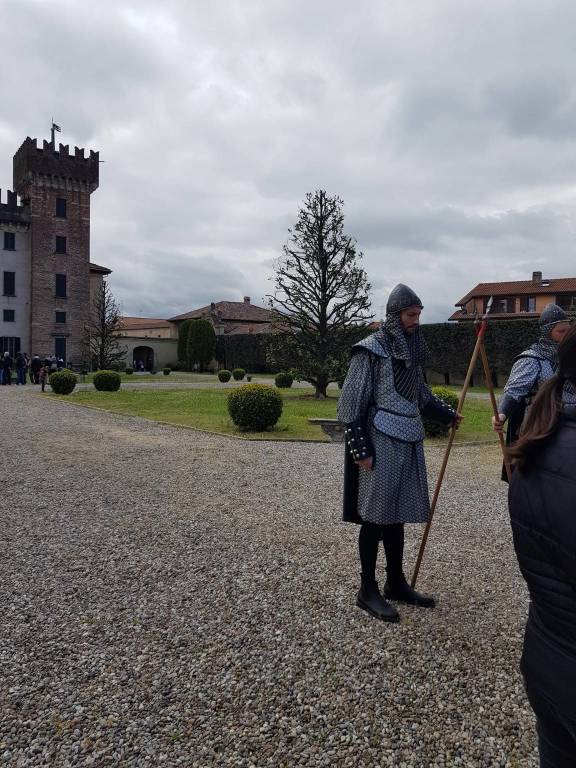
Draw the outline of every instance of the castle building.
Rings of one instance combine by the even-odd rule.
[[[44,141],[42,149],[37,146],[37,140],[27,137],[13,157],[13,191],[8,191],[5,202],[0,192],[0,269],[2,278],[0,301],[0,352],[8,351],[13,355],[20,351],[44,356],[55,355],[64,359],[69,366],[80,366],[82,361],[82,338],[90,309],[91,300],[109,269],[90,263],[90,196],[99,187],[99,153],[92,150],[86,158],[84,149],[76,148],[72,155],[67,145]]]

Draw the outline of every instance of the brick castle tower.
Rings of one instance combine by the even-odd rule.
[[[83,332],[90,306],[90,195],[99,187],[99,153],[90,151],[89,157],[84,157],[84,149],[75,148],[74,154],[70,154],[68,145],[60,144],[58,151],[53,142],[43,141],[43,149],[37,148],[37,140],[28,137],[15,154],[13,160],[13,188],[29,212],[30,293],[29,298],[30,316],[28,353],[42,355],[55,354],[72,365],[80,365]]]

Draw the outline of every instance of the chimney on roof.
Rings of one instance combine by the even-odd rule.
[[[540,271],[534,271],[532,275],[532,282],[538,283],[542,283],[543,273]]]
[[[244,296],[243,300],[245,304],[250,304],[251,298],[250,300],[250,296]]]

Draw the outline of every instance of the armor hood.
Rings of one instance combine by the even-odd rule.
[[[397,314],[411,306],[416,306],[423,307],[421,300],[411,288],[403,284],[397,284],[390,294],[386,307],[386,314],[388,315]]]

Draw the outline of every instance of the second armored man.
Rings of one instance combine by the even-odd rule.
[[[430,510],[429,496],[423,447],[424,429],[421,414],[447,425],[461,419],[452,408],[432,394],[425,380],[423,368],[427,352],[419,324],[423,304],[411,288],[399,283],[390,293],[386,319],[378,331],[353,347],[350,365],[342,390],[338,408],[338,418],[345,426],[347,445],[344,486],[344,520],[360,524],[359,549],[362,573],[357,605],[375,617],[387,621],[399,621],[398,611],[385,599],[426,607],[434,607],[434,599],[418,593],[409,586],[403,572],[404,523],[426,523]],[[381,594],[376,579],[377,554],[381,540],[386,554],[387,581]]]
[[[553,376],[558,364],[558,346],[570,327],[570,322],[564,310],[556,304],[548,304],[540,316],[539,321],[540,334],[538,340],[516,358],[498,406],[499,418],[493,417],[492,421],[495,431],[503,431],[503,425],[507,421],[507,430],[506,441],[509,446],[517,439],[527,407],[541,385]]]

